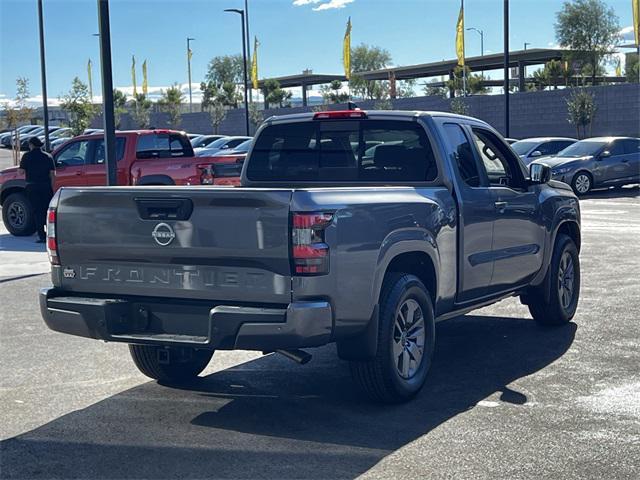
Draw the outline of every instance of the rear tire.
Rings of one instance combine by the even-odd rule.
[[[3,218],[3,222],[8,231],[15,236],[29,236],[36,232],[35,217],[35,213],[32,205],[27,196],[24,192],[17,192],[9,195],[4,201],[2,206]]]
[[[385,403],[398,403],[406,401],[415,396],[424,385],[432,360],[435,343],[435,325],[433,308],[430,295],[423,283],[414,275],[392,272],[385,279],[380,297],[378,342],[375,356],[369,360],[361,361],[350,361],[351,376],[360,389],[372,400]]]
[[[557,326],[567,324],[574,316],[578,305],[580,286],[580,268],[578,251],[572,239],[567,235],[559,234],[557,238],[548,272],[541,286],[533,289],[526,295],[528,308],[535,321],[542,325],[549,326]],[[549,288],[548,299],[544,288]]]
[[[184,384],[193,381],[206,367],[214,354],[214,350],[198,350],[191,348],[170,348],[148,345],[134,345],[130,344],[129,348],[131,356],[137,368],[145,375],[162,383],[171,384]]]

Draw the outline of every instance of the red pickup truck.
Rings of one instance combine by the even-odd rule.
[[[116,133],[116,153],[118,164],[118,185],[189,185],[214,184],[211,173],[211,164],[215,162],[211,157],[195,157],[192,147],[186,134],[177,131],[157,130],[120,131]],[[98,186],[106,184],[106,173],[104,139],[102,133],[75,137],[53,152],[53,156],[56,163],[55,190],[65,186]],[[0,171],[0,203],[2,207],[4,223],[8,231],[14,235],[21,236],[32,235],[35,231],[32,209],[25,193],[26,182],[17,167],[13,167]]]

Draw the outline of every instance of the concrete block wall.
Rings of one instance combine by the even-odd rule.
[[[567,108],[566,101],[575,89],[560,89],[547,91],[514,93],[510,97],[510,137],[523,138],[537,136],[576,136],[576,128],[567,121]],[[597,110],[592,132],[593,136],[619,135],[640,136],[640,84],[622,84],[605,86],[587,87],[586,90],[594,94]],[[484,120],[504,134],[504,97],[500,95],[477,95],[466,98],[470,115]],[[432,96],[397,99],[392,101],[393,108],[401,110],[450,111],[450,100]],[[203,112],[182,114],[181,129],[193,133],[213,133],[213,127],[208,114]],[[218,133],[232,135],[244,135],[245,131],[244,109],[229,110],[225,119],[219,128]],[[312,111],[311,107],[269,109],[264,111],[264,118],[275,115]],[[156,127],[166,127],[168,116],[164,113],[152,113],[151,124]],[[125,114],[121,121],[121,129],[137,128],[131,117]],[[364,101],[357,104],[364,109],[375,109],[376,101]],[[330,105],[331,109],[346,108],[346,105]],[[95,119],[93,125],[97,127],[101,126],[101,119]],[[255,127],[251,126],[252,134]]]

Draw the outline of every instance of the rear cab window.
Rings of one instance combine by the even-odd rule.
[[[162,159],[166,158],[189,157],[193,157],[193,149],[186,136],[174,133],[154,133],[139,136],[136,147],[136,158],[141,159],[157,158]]]
[[[414,121],[392,120],[318,120],[272,125],[264,128],[257,139],[252,151],[246,174],[249,181],[282,182],[319,182],[342,183],[358,182],[371,183],[398,183],[429,182],[437,179],[438,171],[432,147],[424,128]]]

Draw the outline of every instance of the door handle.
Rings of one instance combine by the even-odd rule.
[[[624,158],[620,161],[623,163],[627,163],[629,160],[628,158]]]
[[[80,170],[78,171],[76,171],[75,174],[76,176],[80,176],[84,173]]]
[[[494,202],[494,205],[497,210],[502,211],[507,207],[508,203],[505,201],[498,201]]]

